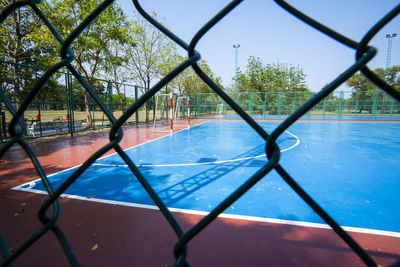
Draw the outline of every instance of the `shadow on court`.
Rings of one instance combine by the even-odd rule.
[[[253,158],[260,155],[265,154],[264,145],[260,145],[237,156],[229,160],[244,159],[242,160],[227,162],[217,164],[209,163],[213,164],[211,168],[200,172],[188,178],[178,182],[158,192],[159,196],[169,205],[174,203],[187,197],[193,193],[223,177],[228,175],[239,168],[248,167],[254,167],[263,166],[268,161],[256,160]],[[201,158],[198,163],[213,162],[208,158]]]
[[[212,164],[217,160],[214,158],[202,158],[196,162],[199,163],[205,163],[209,162],[212,167],[204,171],[202,171],[188,178],[178,182],[158,192],[159,196],[165,201],[168,206],[180,200],[184,199],[193,193],[225,176],[227,176],[239,168],[249,167],[262,168],[267,162],[267,156],[257,157],[265,154],[265,144],[262,144],[256,147],[238,155],[225,162]],[[290,147],[297,139],[288,134],[284,134],[277,140],[277,144],[282,148]],[[247,177],[243,177],[243,181],[251,177]]]

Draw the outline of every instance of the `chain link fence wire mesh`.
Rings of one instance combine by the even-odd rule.
[[[193,37],[188,45],[172,32],[168,30],[144,11],[137,0],[133,0],[134,6],[143,17],[177,44],[188,52],[188,58],[164,77],[133,104],[126,108],[122,115],[117,120],[109,107],[73,66],[74,54],[70,46],[98,16],[115,1],[105,0],[64,40],[38,7],[40,0],[30,0],[28,1],[16,1],[4,9],[0,15],[0,23],[4,22],[7,17],[18,8],[30,8],[56,38],[61,45],[61,60],[40,76],[23,103],[16,109],[11,103],[1,88],[0,92],[1,98],[12,116],[7,130],[11,137],[0,150],[0,159],[13,145],[19,145],[29,156],[48,193],[48,197],[38,211],[38,217],[43,226],[21,245],[10,254],[6,241],[0,232],[0,246],[4,260],[0,266],[8,266],[46,233],[51,230],[58,240],[71,266],[79,266],[79,262],[62,230],[57,224],[58,219],[62,216],[58,199],[63,192],[74,183],[93,162],[110,150],[115,150],[124,161],[158,207],[178,238],[173,251],[176,261],[174,266],[191,266],[186,259],[188,247],[192,239],[211,223],[220,214],[270,172],[274,169],[290,186],[335,232],[358,256],[368,266],[377,266],[371,256],[320,206],[313,199],[280,164],[280,150],[276,142],[277,138],[291,125],[325,99],[339,86],[358,71],[362,73],[378,87],[396,100],[400,101],[400,93],[396,91],[384,81],[379,78],[368,68],[367,64],[377,53],[376,49],[368,45],[369,41],[388,23],[400,13],[400,4],[393,9],[374,25],[370,29],[361,40],[357,42],[325,26],[304,14],[282,0],[274,0],[278,5],[303,22],[347,47],[354,50],[356,54],[356,61],[352,66],[343,66],[343,71],[338,77],[307,100],[303,105],[296,107],[295,111],[276,127],[272,133],[268,133],[227,94],[212,81],[201,69],[197,64],[201,57],[199,52],[195,50],[197,43],[208,31],[243,1],[236,0],[231,2],[203,26]],[[223,101],[252,127],[265,141],[265,146],[268,162],[208,214],[189,230],[184,232],[181,226],[151,186],[135,164],[119,145],[124,133],[122,127],[127,120],[151,98],[180,73],[190,66],[197,74]],[[110,142],[97,151],[85,162],[57,189],[53,189],[41,164],[29,145],[24,139],[26,127],[23,116],[46,83],[58,71],[63,67],[67,68],[74,77],[87,92],[105,115],[112,126],[109,135]],[[399,261],[392,266],[400,266]]]

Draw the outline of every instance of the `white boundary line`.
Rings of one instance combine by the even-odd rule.
[[[312,223],[308,222],[278,219],[258,217],[254,216],[238,215],[222,213],[217,217],[238,220],[242,220],[249,221],[270,223],[275,224],[290,225],[302,227],[306,227],[322,229],[332,229],[329,225],[321,223]],[[87,201],[99,203],[131,207],[154,210],[159,210],[158,206],[135,203],[94,198],[83,197],[77,195],[63,194],[59,197],[66,198]],[[378,235],[392,237],[400,238],[400,232],[397,232],[380,230],[364,228],[341,226],[345,231],[358,233]],[[205,216],[211,212],[200,211],[187,209],[173,208],[168,207],[169,211],[173,212]],[[13,188],[16,190],[21,191],[25,191],[44,195],[48,195],[47,192],[41,190],[22,188]]]
[[[292,146],[288,148],[282,150],[279,152],[284,152],[292,149],[300,144],[300,140],[297,136],[286,130],[284,131],[287,132],[287,133],[295,138],[296,138],[297,142]]]
[[[124,149],[124,151],[135,148],[154,141],[158,140],[171,135],[185,130],[189,130],[190,132],[190,129],[202,124],[203,124],[210,121],[205,121],[190,127],[192,128],[185,128],[175,132],[171,133],[169,133],[160,137],[154,138],[156,139],[149,140],[143,143]],[[35,186],[35,182],[41,180],[41,178],[37,178],[29,182],[10,188],[16,190],[20,190],[19,188],[27,185],[31,188]],[[63,170],[58,172],[56,172],[47,176],[48,178],[67,171],[77,168],[81,166],[81,164]],[[118,153],[116,152],[109,155],[101,157],[98,159],[103,159],[114,155]],[[123,165],[113,165],[116,166],[125,166]]]
[[[161,139],[186,130],[190,131],[191,129],[195,127],[206,123],[211,121],[205,121],[190,127],[192,128],[185,128],[175,132],[169,133],[160,137],[154,138],[156,139],[149,140],[143,143],[129,147],[125,149],[124,150],[124,151],[138,147],[151,142]],[[103,159],[114,155],[118,153],[116,152],[109,155],[100,158],[98,159]],[[78,165],[74,167],[77,167],[81,165]]]
[[[319,223],[312,223],[308,222],[287,220],[240,215],[228,214],[222,213],[217,217],[224,218],[260,222],[264,222],[278,224],[290,225],[323,229],[331,229],[330,225]],[[159,210],[158,206],[118,201],[84,197],[76,195],[67,194],[63,194],[59,197],[79,200],[95,202],[99,203],[124,206],[155,210]],[[362,228],[342,226],[343,229],[350,232],[355,232],[359,233],[370,234],[400,238],[400,232],[396,232]],[[36,185],[36,181],[41,180],[40,178],[34,180],[12,188],[14,190],[35,193],[44,195],[48,195],[47,191],[38,190],[32,188]],[[209,212],[185,209],[173,208],[168,207],[169,211],[187,214],[199,215],[206,216]],[[145,142],[125,149],[126,150],[134,148],[179,132],[191,129],[186,128]],[[280,151],[283,152],[291,149],[300,144],[300,138],[287,131],[286,132],[296,138],[297,140],[296,144],[286,149]],[[54,173],[48,176],[49,177],[71,170],[82,165],[78,165],[59,172]],[[195,125],[192,128],[205,123],[210,122],[209,120]],[[114,153],[100,158],[101,159],[111,156],[118,153]],[[264,155],[255,156],[260,157],[265,156],[265,153]],[[212,163],[203,163],[207,165]],[[23,187],[27,185],[29,187]]]
[[[243,158],[227,160],[215,161],[211,162],[191,163],[169,164],[143,164],[137,165],[140,167],[171,167],[188,166],[209,165],[216,165],[225,163],[241,161],[246,160],[263,157],[266,157],[266,154],[262,154],[256,156]],[[297,139],[296,143],[290,147],[282,150],[280,150],[280,152],[284,152],[292,149],[300,144],[300,140],[297,136],[293,134],[288,131],[284,131],[286,132]],[[124,164],[109,164],[95,163],[91,165],[99,166],[120,167],[128,167],[128,165]]]

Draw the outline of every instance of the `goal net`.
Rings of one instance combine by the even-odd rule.
[[[153,125],[153,132],[172,132],[173,126],[173,94],[157,94],[156,97],[155,113]]]
[[[190,100],[188,96],[178,96],[177,98],[175,112],[173,127],[176,129],[189,128],[190,126]]]
[[[217,105],[216,114],[216,118],[223,118],[223,104],[219,104]]]
[[[190,127],[190,100],[188,96],[182,96],[171,93],[169,94],[159,94],[156,96],[155,113],[153,125],[153,132],[171,132],[175,129],[181,129],[185,128]]]

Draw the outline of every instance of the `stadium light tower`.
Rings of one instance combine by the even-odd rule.
[[[236,44],[238,45],[233,45],[233,47],[235,50],[235,71],[234,78],[235,76],[235,81],[234,88],[236,93],[238,90],[237,86],[237,82],[238,66],[238,49],[240,46],[240,44]]]
[[[393,37],[394,39],[397,35],[397,33],[393,33],[391,34],[386,34],[386,38],[388,38],[388,46],[387,50],[386,67],[386,72],[390,67],[391,53],[392,47]]]

